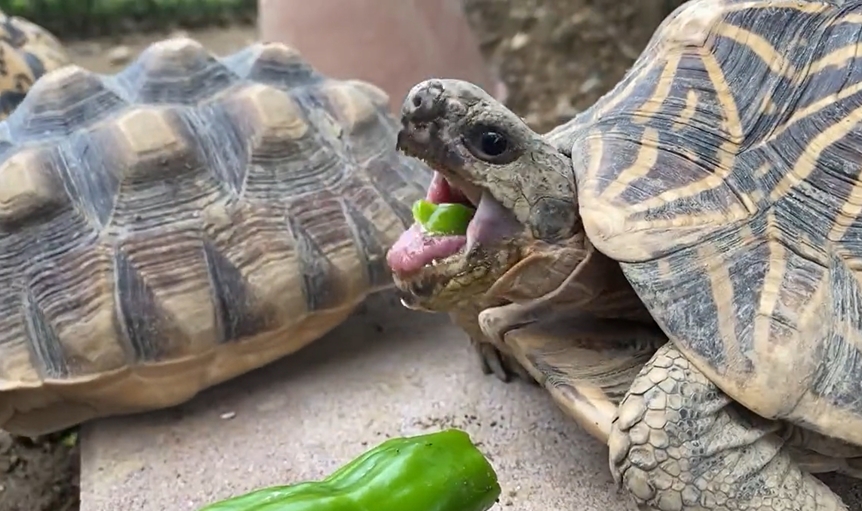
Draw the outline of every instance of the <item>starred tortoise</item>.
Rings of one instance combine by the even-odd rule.
[[[0,119],[6,118],[20,103],[35,81],[46,73],[70,63],[69,56],[59,40],[46,29],[23,18],[7,15],[0,10]]]
[[[430,202],[463,202],[476,207],[466,235],[429,238],[411,226],[387,255],[407,307],[450,312],[476,343],[487,370],[507,378],[513,371],[527,374],[545,386],[562,408],[608,445],[611,472],[642,509],[673,511],[749,509],[826,510],[847,509],[841,499],[811,474],[834,470],[862,478],[862,51],[862,2],[827,3],[784,0],[691,0],[668,16],[624,78],[592,107],[547,134],[538,134],[479,88],[458,80],[430,80],[416,85],[403,103],[399,147],[437,170],[426,197]]]

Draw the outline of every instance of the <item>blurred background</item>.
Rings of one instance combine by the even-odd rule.
[[[508,105],[538,130],[547,130],[594,101],[619,79],[644,46],[661,20],[683,1],[679,0],[644,0],[619,2],[611,0],[457,0],[446,4],[460,3],[488,65],[497,72],[509,89]],[[0,8],[9,15],[21,16],[49,30],[66,43],[74,62],[99,72],[115,72],[152,41],[180,33],[193,37],[218,54],[233,51],[257,39],[258,0],[0,0]],[[339,0],[345,5],[358,5],[354,11],[376,3],[372,0]],[[271,0],[293,6],[302,5],[291,0]],[[400,0],[407,4],[422,4],[422,0]],[[426,1],[430,5],[445,2]]]

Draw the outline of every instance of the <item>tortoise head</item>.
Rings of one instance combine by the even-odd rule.
[[[408,155],[421,159],[436,171],[426,197],[432,203],[460,202],[474,206],[475,212],[464,236],[429,236],[416,224],[404,233],[386,255],[406,307],[449,312],[464,303],[511,301],[513,292],[524,298],[537,298],[559,286],[584,257],[584,233],[578,210],[576,185],[570,158],[528,127],[520,118],[478,87],[464,81],[434,79],[417,84],[406,97],[402,107],[402,128],[398,136],[398,149]]]

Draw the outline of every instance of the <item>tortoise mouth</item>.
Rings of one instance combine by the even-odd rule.
[[[439,235],[427,233],[417,221],[402,234],[387,253],[387,263],[397,277],[404,280],[424,269],[438,266],[443,262],[455,259],[469,259],[468,255],[480,247],[491,247],[520,231],[521,227],[510,212],[503,207],[491,194],[467,183],[443,176],[440,172],[435,172],[424,199],[433,204],[453,203],[466,205],[474,211],[464,235]]]
[[[465,306],[479,304],[497,280],[518,260],[520,249],[514,234],[522,231],[513,214],[506,210],[487,192],[475,187],[455,185],[451,179],[436,171],[426,195],[426,200],[435,204],[456,203],[476,208],[464,235],[436,235],[428,233],[416,222],[400,236],[387,253],[387,262],[393,274],[395,284],[400,294],[402,304],[407,308],[424,311],[453,312]]]
[[[519,252],[517,241],[526,229],[510,211],[498,201],[490,190],[473,182],[464,170],[469,160],[459,136],[444,136],[444,129],[438,125],[438,119],[420,119],[415,117],[402,119],[402,129],[398,132],[397,149],[405,155],[422,161],[435,171],[424,200],[434,204],[450,203],[466,205],[474,211],[463,235],[443,235],[428,233],[417,221],[405,231],[387,252],[387,263],[392,272],[396,286],[401,292],[403,305],[422,310],[452,311],[465,301],[469,301],[490,289],[497,277],[506,271],[514,255]]]

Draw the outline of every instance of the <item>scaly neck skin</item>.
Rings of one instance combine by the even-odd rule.
[[[585,313],[603,319],[624,319],[653,325],[654,321],[624,275],[618,263],[599,252],[585,235],[583,228],[579,223],[574,234],[564,241],[549,243],[534,240],[522,248],[522,259],[509,268],[490,288],[486,294],[486,303],[482,304],[482,309],[499,306],[500,302],[520,304],[540,316],[555,316]]]
[[[587,239],[586,244],[590,255],[582,271],[584,275],[583,279],[587,287],[593,290],[592,299],[581,307],[583,311],[594,315],[599,318],[632,320],[641,323],[655,324],[654,320],[624,275],[618,262],[609,258],[600,252]]]
[[[565,313],[578,314],[586,313],[601,319],[621,319],[651,324],[655,322],[623,273],[618,263],[597,250],[582,230],[564,246],[555,246],[554,257],[558,260],[572,259],[578,262],[567,273],[566,278],[557,280],[555,284],[557,288],[536,299],[535,302],[547,302],[555,314]]]
[[[586,230],[582,220],[578,214],[575,230],[581,238],[575,242],[581,244],[585,253],[583,266],[580,270],[581,275],[574,284],[580,288],[580,292],[587,291],[577,310],[594,315],[600,318],[629,320],[655,326],[655,322],[623,273],[619,263],[600,252],[586,235]],[[566,162],[565,167],[569,170],[573,168],[571,157],[572,140],[586,131],[585,125],[593,118],[594,109],[589,109],[572,119],[564,125],[542,136],[546,143],[558,151],[557,157]],[[578,188],[575,184],[575,198],[572,202],[575,208],[580,207],[576,196]]]

